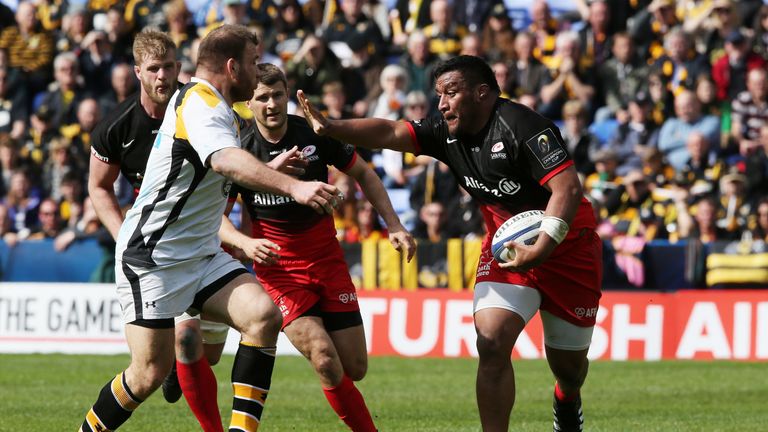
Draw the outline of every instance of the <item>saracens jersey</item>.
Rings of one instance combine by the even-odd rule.
[[[314,250],[323,250],[329,242],[338,244],[335,238],[335,231],[332,216],[319,214],[309,207],[298,203],[290,197],[265,192],[248,190],[234,184],[229,199],[235,199],[239,193],[252,221],[254,238],[268,238],[281,246],[280,254],[285,257],[297,254],[307,254]],[[265,139],[254,125],[243,131],[243,147],[247,149],[265,164],[296,145],[308,162],[305,173],[298,179],[309,181],[328,181],[328,165],[332,165],[342,171],[348,170],[355,162],[357,155],[353,146],[328,137],[316,135],[301,116],[288,115],[287,133],[278,143],[271,143]]]
[[[127,263],[138,266],[149,267],[169,265],[180,261],[213,255],[220,251],[219,229],[231,183],[226,178],[210,169],[208,162],[210,155],[223,148],[240,148],[239,125],[235,113],[216,89],[204,80],[194,79],[176,92],[170,101],[147,163],[146,174],[134,206],[128,211],[117,240],[117,257]]]
[[[511,216],[527,210],[545,209],[551,194],[543,185],[551,178],[573,164],[559,131],[554,123],[526,107],[499,97],[488,124],[477,135],[470,137],[457,137],[450,135],[447,124],[442,117],[408,122],[414,143],[419,153],[432,156],[448,165],[459,182],[480,204],[484,214],[489,236],[493,235],[498,227]],[[571,226],[570,234],[576,234],[580,228],[594,228],[596,223],[590,203],[583,199]]]
[[[109,164],[119,164],[123,175],[127,178],[136,192],[141,185],[150,151],[163,120],[150,117],[142,107],[140,101],[140,93],[136,92],[121,103],[97,125],[92,135],[91,152],[98,159]]]

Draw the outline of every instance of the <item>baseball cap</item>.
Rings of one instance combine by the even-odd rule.
[[[491,11],[490,16],[497,18],[507,18],[509,17],[508,13],[504,4],[499,3],[494,6]]]
[[[639,105],[644,105],[650,103],[651,101],[650,97],[648,93],[644,91],[640,91],[636,93],[632,99],[632,103],[633,102]]]

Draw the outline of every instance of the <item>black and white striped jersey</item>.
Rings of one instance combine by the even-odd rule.
[[[211,169],[207,163],[209,156],[216,151],[230,147],[240,147],[239,126],[235,113],[216,89],[206,81],[194,78],[191,82],[180,89],[170,101],[147,163],[145,176],[134,206],[128,211],[117,240],[117,257],[127,263],[145,267],[166,266],[180,261],[204,257],[220,252],[219,229],[231,182]]]

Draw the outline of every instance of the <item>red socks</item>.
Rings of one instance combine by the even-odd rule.
[[[333,409],[352,431],[357,432],[375,432],[376,429],[363,397],[350,378],[345,375],[337,387],[329,388],[323,388],[324,393],[329,403]]]
[[[570,402],[574,400],[579,396],[579,392],[577,391],[570,395],[566,395],[560,388],[558,383],[556,381],[555,386],[555,396],[558,401],[563,402]]]
[[[223,432],[222,423],[217,403],[217,385],[215,376],[206,358],[202,356],[199,360],[191,364],[186,364],[176,361],[178,379],[187,403],[200,424],[204,432]]]

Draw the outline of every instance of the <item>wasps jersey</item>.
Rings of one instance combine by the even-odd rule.
[[[238,118],[218,90],[204,80],[194,79],[177,91],[170,101],[147,163],[145,177],[139,194],[134,205],[127,213],[117,239],[117,256],[127,263],[138,266],[147,267],[170,265],[177,262],[212,255],[220,251],[219,230],[231,184],[225,177],[213,171],[208,165],[209,156],[220,149],[240,147]]]

